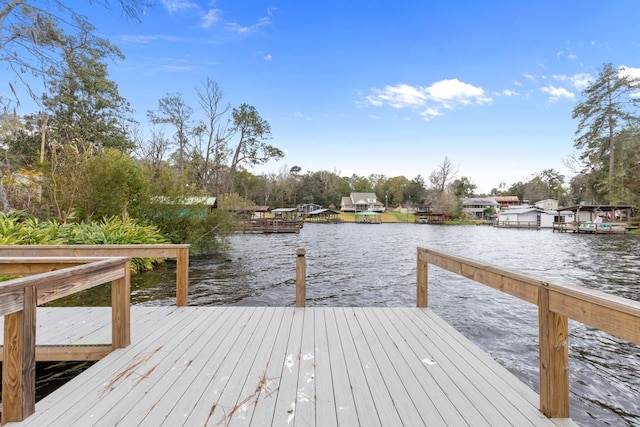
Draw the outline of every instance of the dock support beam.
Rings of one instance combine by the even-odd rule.
[[[112,348],[114,349],[127,347],[131,343],[130,332],[130,261],[126,261],[124,267],[125,277],[116,280],[112,282]]]
[[[428,254],[424,251],[418,248],[417,259],[417,307],[422,308],[426,308],[428,305],[428,265],[427,258]]]
[[[547,288],[541,287],[538,291],[539,329],[540,395],[540,409],[548,418],[569,418],[569,362],[568,339],[568,318],[551,311],[549,307],[549,292]]]
[[[23,310],[4,316],[4,338],[2,380],[2,423],[22,421],[35,412],[35,371],[36,367],[35,356],[36,314],[37,295],[36,286],[24,288]]]
[[[185,248],[181,248],[177,250],[176,265],[177,274],[176,275],[176,306],[187,306],[188,302],[188,281],[189,259],[189,247]]]
[[[305,259],[306,251],[303,249],[297,249],[296,254],[297,255],[296,260],[296,307],[305,307],[306,303],[306,257]]]

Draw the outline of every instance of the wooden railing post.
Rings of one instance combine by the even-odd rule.
[[[35,371],[36,367],[35,356],[36,315],[37,293],[35,285],[24,289],[24,295],[23,310],[4,316],[4,338],[2,380],[2,424],[22,420],[34,413],[35,409]]]
[[[568,318],[553,312],[549,310],[549,292],[547,288],[541,287],[538,291],[539,331],[540,393],[540,409],[548,418],[569,418],[569,362],[568,339]]]
[[[428,307],[428,264],[426,260],[426,252],[420,248],[418,248],[417,257],[417,307],[424,308]]]
[[[297,249],[296,254],[297,254],[296,263],[296,307],[305,307],[306,299],[306,257],[305,259],[306,251],[303,249]]]
[[[114,349],[127,347],[131,343],[130,332],[130,261],[124,262],[124,269],[125,277],[116,280],[112,282],[112,348]]]
[[[177,252],[176,268],[177,272],[176,283],[176,306],[187,306],[188,302],[188,280],[189,258],[189,248],[179,248]]]

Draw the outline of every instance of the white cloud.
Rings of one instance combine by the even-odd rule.
[[[571,92],[564,88],[560,87],[550,86],[540,88],[540,92],[541,91],[548,94],[550,102],[555,102],[559,100],[564,98],[569,99],[574,99],[575,95]]]
[[[271,54],[267,54],[263,56],[263,59],[266,61],[270,61],[272,60],[272,56]]]
[[[171,13],[183,10],[190,9],[199,9],[197,3],[186,0],[162,0],[162,4],[167,10],[167,11]]]
[[[242,35],[249,35],[257,32],[260,28],[271,24],[271,21],[269,17],[263,17],[258,19],[256,23],[250,26],[243,26],[234,22],[229,22],[225,24],[225,28],[229,31]]]
[[[381,117],[371,114],[370,113],[369,118],[371,118],[373,120],[381,120]]]
[[[132,43],[147,44],[156,41],[179,42],[184,41],[184,39],[177,37],[168,36],[160,35],[124,35],[120,37],[124,42]]]
[[[571,53],[570,52],[567,56],[567,58],[571,60],[574,60],[578,57],[575,54]]]
[[[399,108],[415,107],[424,105],[426,101],[427,97],[423,88],[410,86],[405,84],[399,84],[395,86],[386,85],[384,89],[372,89],[372,95],[367,96],[367,99],[372,106],[382,106],[383,104],[387,104],[394,108],[401,109]]]
[[[441,109],[453,109],[475,104],[480,105],[491,101],[491,98],[487,97],[483,89],[455,79],[449,79],[436,82],[429,87],[413,86],[405,84],[398,84],[394,86],[387,85],[382,89],[372,89],[371,94],[365,97],[370,106],[380,107],[386,105],[396,109],[428,107],[421,114],[426,120],[443,114]]]
[[[220,21],[221,19],[221,10],[217,9],[211,9],[207,11],[207,12],[202,18],[201,28],[209,28]]]
[[[570,77],[570,79],[575,88],[579,90],[582,90],[588,86],[594,79],[590,74],[586,73],[580,73],[574,75]]]
[[[180,72],[185,71],[191,71],[195,69],[195,65],[164,65],[160,67],[160,70],[167,71],[176,71]]]
[[[500,94],[500,95],[509,97],[513,96],[517,96],[521,94],[520,93],[509,89],[504,89]]]
[[[628,67],[623,65],[619,67],[618,72],[620,77],[626,77],[632,79],[640,79],[640,68],[636,68]]]
[[[305,115],[301,112],[295,112],[294,114],[294,118],[299,119],[307,120],[311,120],[311,118]]]
[[[568,82],[576,89],[581,91],[589,85],[593,81],[593,77],[587,73],[579,73],[571,76],[563,75],[553,75],[552,78],[553,80],[561,82]]]
[[[427,121],[435,117],[441,116],[442,114],[441,112],[436,109],[432,108],[428,108],[420,113],[421,116]]]
[[[482,88],[474,86],[470,84],[462,82],[456,79],[449,79],[437,82],[428,88],[426,89],[430,99],[446,103],[453,102],[460,103],[464,105],[468,105],[473,103],[477,104],[481,104],[492,101],[491,99],[484,96],[484,91]]]

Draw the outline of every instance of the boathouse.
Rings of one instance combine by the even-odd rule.
[[[536,206],[527,205],[529,206],[513,206],[506,210],[499,212],[494,224],[496,227],[515,228],[553,228],[555,223],[562,222],[572,222],[574,217],[573,213],[565,211],[560,213],[554,210],[546,210]]]

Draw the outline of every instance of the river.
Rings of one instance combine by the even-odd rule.
[[[261,235],[235,235],[231,237],[231,249],[226,260],[213,261],[205,258],[191,258],[190,269],[189,305],[249,305],[268,306],[293,305],[295,298],[295,249],[304,248],[307,253],[307,306],[414,306],[416,298],[416,247],[424,246],[546,278],[579,285],[640,301],[640,236],[622,235],[581,235],[538,230],[501,229],[484,226],[442,226],[409,224],[341,225],[306,224],[299,234]],[[429,280],[429,306],[437,313],[533,389],[538,390],[537,310],[534,306],[447,272],[432,268]],[[570,368],[571,416],[581,426],[640,426],[640,348],[570,320]],[[142,304],[173,304],[175,292],[175,264],[169,263],[157,270],[133,277],[132,302]]]

